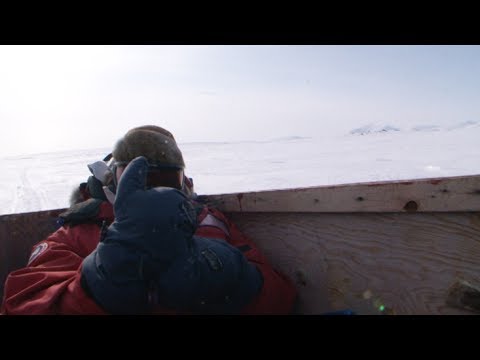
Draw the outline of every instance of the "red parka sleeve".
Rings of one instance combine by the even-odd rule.
[[[226,225],[225,229],[213,226],[201,226],[197,229],[196,234],[201,236],[223,238],[232,245],[242,250],[246,258],[257,267],[263,277],[263,285],[261,291],[255,299],[243,310],[242,314],[279,314],[291,314],[297,297],[297,291],[295,286],[291,279],[281,272],[275,269],[251,239],[241,232],[236,225],[227,218],[224,214],[217,210],[209,207],[207,212],[200,216],[200,221],[210,214]]]
[[[28,265],[9,274],[5,282],[2,314],[104,314],[103,310],[85,293],[80,283],[81,275],[80,269],[83,260],[97,245],[100,231],[97,224],[83,224],[73,227],[61,228],[33,247]]]

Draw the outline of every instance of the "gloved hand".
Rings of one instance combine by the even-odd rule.
[[[259,293],[263,280],[261,275],[254,265],[249,263],[240,251],[224,241],[194,236],[196,228],[196,213],[193,205],[182,192],[172,188],[157,188],[145,190],[148,164],[145,158],[139,156],[127,166],[119,182],[114,208],[116,217],[115,222],[108,228],[105,238],[100,242],[95,251],[84,260],[82,270],[83,282],[96,301],[107,311],[114,314],[129,314],[148,313],[154,305],[158,305],[182,311],[198,313],[237,313]]]
[[[82,281],[96,301],[108,312],[116,314],[135,314],[148,312],[150,307],[148,299],[148,294],[151,281],[168,268],[173,261],[181,255],[187,253],[192,244],[192,236],[196,228],[196,215],[195,210],[184,194],[176,189],[160,187],[146,190],[148,163],[144,157],[136,157],[126,168],[120,179],[114,204],[116,220],[108,229],[105,236],[94,251],[84,260],[82,268]]]

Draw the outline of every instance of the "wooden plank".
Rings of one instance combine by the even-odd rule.
[[[231,212],[395,212],[457,212],[480,211],[480,175],[468,176],[400,181],[363,183],[328,186],[229,194],[213,195],[203,198],[221,210]]]
[[[298,312],[304,314],[318,314],[341,309],[352,309],[360,314],[470,314],[465,310],[456,309],[446,304],[447,293],[452,284],[460,280],[480,285],[480,213],[417,213],[379,214],[353,213],[349,214],[275,213],[229,213],[229,217],[248,235],[253,239],[277,267],[295,279],[300,293]],[[385,306],[383,313],[379,310],[381,305]]]
[[[41,240],[55,230],[55,222],[58,215],[62,210],[50,210],[46,211],[18,214],[0,216],[0,299],[3,298],[3,286],[8,273],[26,265],[29,256],[33,245]]]

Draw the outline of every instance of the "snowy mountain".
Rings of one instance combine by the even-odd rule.
[[[373,123],[368,124],[358,128],[352,129],[348,134],[357,135],[365,135],[382,133],[401,132],[425,132],[454,131],[464,129],[473,129],[480,128],[480,121],[466,121],[451,125],[444,126],[437,124],[420,124],[414,125],[409,127],[405,126],[402,129],[401,127],[389,124]]]
[[[454,130],[470,128],[476,128],[480,127],[480,121],[465,121],[467,122],[462,122],[453,126],[446,128],[449,130]]]
[[[350,134],[355,135],[366,135],[376,133],[382,133],[395,132],[400,131],[400,128],[391,125],[385,124],[386,125],[373,124],[369,124],[362,127],[354,129],[350,131]]]
[[[412,131],[416,131],[427,132],[438,131],[442,130],[440,126],[436,125],[418,125],[411,128]]]

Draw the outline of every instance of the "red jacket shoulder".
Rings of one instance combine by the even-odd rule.
[[[95,248],[99,238],[100,232],[99,227],[94,224],[84,224],[73,227],[61,228],[34,246],[27,266],[18,270],[11,272],[6,279],[4,290],[4,300],[2,306],[2,312],[6,314],[100,314],[104,313],[83,290],[80,281],[81,276],[80,271],[83,258]]]

